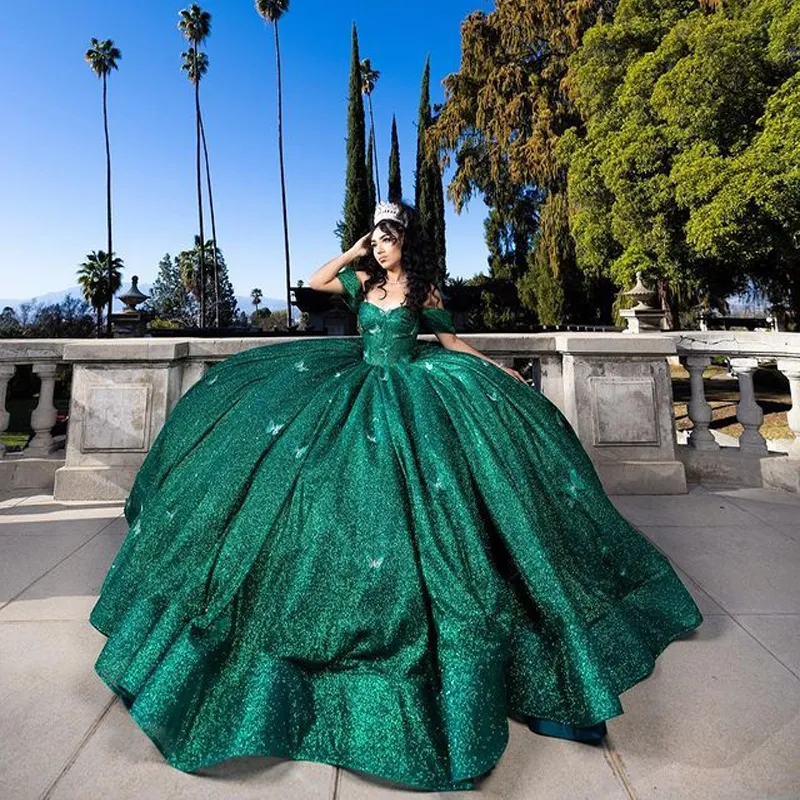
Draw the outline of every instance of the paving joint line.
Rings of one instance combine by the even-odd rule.
[[[743,507],[738,504],[736,499],[732,498],[726,498],[743,512],[750,516],[759,523],[765,525],[770,528],[776,533],[785,538],[796,541],[793,536],[784,532],[774,524],[757,516],[752,512]],[[754,501],[757,502],[764,502],[762,501]]]
[[[341,767],[334,765],[333,767],[334,771],[331,786],[330,800],[339,800],[339,796],[341,784]]]
[[[61,769],[59,773],[44,792],[40,795],[39,800],[50,800],[57,785],[72,767],[80,754],[90,739],[95,733],[117,699],[116,694],[112,696],[100,714],[95,720],[84,735],[76,748]]]
[[[774,659],[792,675],[800,680],[800,675],[786,664],[739,622],[733,612],[724,607],[720,601],[716,598],[680,564],[672,559],[672,563],[684,572],[695,584],[699,588],[710,598],[717,604],[724,614],[704,615],[705,618],[713,616],[726,616],[752,639],[767,653]],[[799,616],[792,612],[784,612],[772,614],[768,613],[741,614],[740,616]]]
[[[739,621],[734,614],[723,607],[699,582],[692,578],[697,585],[722,608],[735,624],[767,653],[793,676],[800,679],[800,675],[773,652],[750,631],[743,625]],[[747,514],[759,523],[766,526],[783,537],[792,538],[771,523],[758,517],[747,509],[737,503],[736,499],[726,496],[724,497],[742,512]],[[784,612],[784,614],[762,614],[766,616],[792,615],[792,612]],[[739,616],[749,616],[745,612]],[[753,617],[759,614],[752,614]]]
[[[790,673],[791,675],[800,680],[800,675],[793,669],[785,663],[751,632],[739,622],[736,618],[732,616],[733,621],[752,639],[776,661]]]
[[[39,581],[88,544],[95,538],[102,533],[123,515],[114,518],[72,551],[66,554],[65,556],[28,584],[7,601],[0,603],[0,611],[13,602]]]
[[[621,755],[615,748],[611,742],[611,738],[608,733],[602,742],[604,758],[610,769],[624,790],[629,800],[637,800],[637,795],[627,771],[627,769]]]

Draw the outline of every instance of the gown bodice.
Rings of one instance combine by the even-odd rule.
[[[348,266],[337,274],[345,290],[344,298],[346,303],[357,315],[357,326],[363,342],[363,358],[367,363],[384,366],[412,360],[418,334],[421,329],[432,332],[441,331],[455,333],[455,328],[450,312],[443,308],[431,307],[415,309],[400,305],[385,309],[363,298],[363,290],[353,268]]]

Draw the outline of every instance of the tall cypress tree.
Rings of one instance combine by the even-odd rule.
[[[418,212],[423,231],[427,234],[430,227],[431,200],[428,179],[428,173],[426,169],[425,153],[423,145],[423,135],[430,123],[429,80],[430,76],[429,59],[426,59],[422,80],[421,93],[418,114],[414,202]]]
[[[342,251],[347,250],[362,236],[369,232],[373,209],[369,204],[368,175],[366,157],[366,144],[365,121],[361,80],[361,70],[356,27],[354,23],[352,31],[352,44],[349,88],[346,183],[342,223],[337,228],[341,241]]]
[[[374,130],[371,126],[367,146],[367,156],[366,160],[367,168],[368,194],[368,205],[370,209],[374,209],[376,202],[376,185],[373,176],[374,148]]]
[[[389,160],[389,178],[388,197],[390,202],[401,202],[402,198],[402,186],[400,164],[399,141],[397,131],[396,119],[394,115],[392,119],[391,140],[391,150]]]
[[[425,63],[422,80],[418,120],[415,184],[415,202],[427,243],[430,262],[435,271],[434,280],[440,287],[446,278],[445,254],[444,204],[441,172],[436,155],[425,144],[425,134],[432,123],[430,100],[430,60],[428,56]]]
[[[435,244],[434,262],[436,266],[439,283],[443,286],[448,277],[446,265],[445,207],[444,199],[443,176],[438,159],[438,152],[434,150],[428,150],[430,163],[429,167],[431,174],[431,194],[433,202],[433,216],[434,220],[433,233]],[[433,125],[438,117],[438,113],[432,119]]]

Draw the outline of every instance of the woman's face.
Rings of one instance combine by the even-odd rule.
[[[371,238],[372,251],[375,258],[384,269],[392,269],[398,267],[401,261],[402,247],[402,238],[397,236],[391,232],[383,230],[379,225],[374,228]]]

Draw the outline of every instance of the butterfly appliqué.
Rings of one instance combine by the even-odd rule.
[[[267,429],[270,434],[274,436],[283,428],[285,424],[281,423],[277,423],[272,420],[271,419],[267,426]]]

